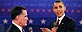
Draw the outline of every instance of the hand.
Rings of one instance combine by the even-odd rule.
[[[39,28],[44,32],[50,32],[52,31],[47,28]]]
[[[52,32],[56,32],[58,28],[59,27],[53,27],[52,30]]]

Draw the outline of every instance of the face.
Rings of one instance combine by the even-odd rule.
[[[60,18],[64,13],[64,12],[66,9],[66,8],[63,3],[59,2],[55,3],[54,3],[53,7],[53,11],[56,15],[56,16]]]
[[[22,14],[19,16],[19,20],[20,26],[27,26],[27,22],[28,18],[27,11],[26,10],[22,10]]]

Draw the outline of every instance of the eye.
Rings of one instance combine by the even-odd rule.
[[[27,16],[28,15],[24,16],[27,17]]]
[[[54,9],[57,9],[59,7],[54,7]]]
[[[62,6],[59,6],[59,8],[62,8]]]

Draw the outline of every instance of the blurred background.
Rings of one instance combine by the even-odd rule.
[[[40,28],[43,27],[49,27],[50,23],[55,19],[56,19],[56,17],[52,10],[52,6],[54,2],[55,1],[57,0],[0,0],[0,32],[6,32],[6,31],[11,23],[12,23],[12,20],[10,16],[11,9],[16,6],[23,6],[27,8],[29,20],[27,24],[28,24],[25,29],[27,30],[25,31],[29,31],[29,27],[32,27],[33,31],[34,32],[41,32]],[[78,32],[82,32],[82,10],[81,12],[82,8],[82,0],[62,0],[66,6],[67,8],[66,9],[68,10],[65,11],[66,15],[72,18],[76,21],[77,31]]]

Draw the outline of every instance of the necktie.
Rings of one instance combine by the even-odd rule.
[[[60,22],[59,18],[56,23],[56,27],[60,26],[59,25],[59,20]]]
[[[23,32],[25,32],[23,28],[22,31]]]

